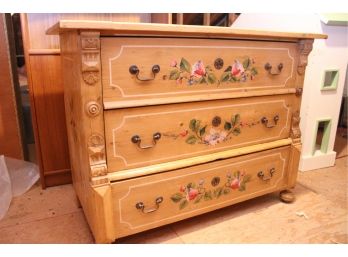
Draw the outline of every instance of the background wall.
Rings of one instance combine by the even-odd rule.
[[[328,26],[321,22],[319,15],[313,14],[241,14],[232,26],[235,28],[248,28],[265,30],[321,33],[329,35],[327,40],[315,40],[312,51],[309,56],[302,98],[301,114],[301,121],[300,126],[302,133],[302,154],[300,164],[300,170],[310,170],[334,165],[336,154],[333,150],[341,101],[342,97],[347,66],[348,52],[348,35],[346,26]],[[328,118],[332,119],[327,151],[325,154],[317,150],[313,155],[313,147],[316,134],[316,124],[317,120],[322,118]],[[324,70],[328,69],[339,69],[339,77],[337,90],[332,91],[320,91],[323,78]]]

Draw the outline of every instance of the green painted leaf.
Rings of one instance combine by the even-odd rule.
[[[204,199],[205,201],[212,200],[212,198],[213,200],[211,191],[208,191],[204,193]]]
[[[180,64],[180,69],[183,71],[187,71],[185,72],[191,73],[191,67],[188,61],[184,58],[182,58]]]
[[[251,74],[253,75],[257,75],[258,73],[256,68],[254,66],[251,70]]]
[[[196,204],[200,202],[203,198],[203,194],[199,194],[194,202]]]
[[[198,79],[197,83],[199,84],[203,84],[208,82],[207,81],[205,77],[203,75],[202,77]]]
[[[221,82],[225,82],[229,80],[230,80],[230,74],[232,73],[228,72],[224,72],[223,74],[222,72],[221,79],[220,77]]]
[[[224,128],[227,132],[228,131],[232,128],[232,124],[229,122],[225,122]]]
[[[180,202],[179,208],[180,210],[184,208],[188,205],[188,201],[185,199],[184,201]]]
[[[235,128],[234,127],[232,134],[233,132],[233,135],[237,136],[238,135],[242,132],[241,131],[239,127]]]
[[[232,66],[228,66],[225,70],[224,72],[230,72],[232,70]]]
[[[209,65],[208,65],[205,67],[206,71],[212,71],[212,67]]]
[[[184,198],[183,194],[181,193],[177,193],[171,196],[171,200],[176,203],[178,202],[183,198]]]
[[[231,81],[234,82],[238,81],[236,77],[232,76],[231,77]]]
[[[194,135],[190,135],[186,140],[186,143],[191,144],[195,144],[197,140],[197,139]]]
[[[196,126],[197,120],[195,119],[191,119],[189,124],[189,128],[193,131],[197,130],[196,129]]]
[[[248,58],[243,61],[243,65],[244,69],[248,69],[251,63],[250,59]]]
[[[203,136],[205,134],[207,125],[205,126],[199,130],[199,132],[200,136]]]
[[[236,173],[238,180],[240,176],[240,171],[237,171]]]
[[[226,195],[230,193],[230,189],[229,188],[225,188],[223,191],[224,194]]]
[[[208,79],[207,77],[209,83],[212,84],[214,84],[215,83],[217,79],[215,75],[213,73],[209,73],[208,75]]]
[[[222,195],[223,191],[223,189],[224,188],[220,187],[216,189],[216,197],[218,198]]]
[[[245,191],[246,189],[245,183],[242,182],[240,185],[239,189],[237,190],[241,191]]]
[[[180,76],[180,71],[176,69],[174,69],[170,72],[169,79],[172,80],[177,80]]]
[[[237,125],[240,121],[240,116],[241,115],[237,114],[231,117],[231,123],[233,127]]]
[[[236,114],[235,117],[235,122],[237,125],[240,121],[240,114]]]

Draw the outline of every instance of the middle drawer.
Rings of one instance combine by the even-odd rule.
[[[111,110],[105,111],[105,129],[108,166],[108,171],[112,172],[197,156],[203,155],[220,151],[287,138],[289,135],[293,104],[296,99],[294,95],[271,96],[188,103],[147,107]]]

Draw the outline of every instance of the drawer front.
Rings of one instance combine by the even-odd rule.
[[[104,112],[107,150],[108,170],[110,172],[193,157],[230,149],[287,138],[289,134],[293,102],[297,98],[292,95],[284,95],[280,96],[272,96],[189,103],[170,105],[111,110]]]
[[[297,65],[297,45],[293,43],[277,42],[266,42],[231,40],[196,39],[142,38],[102,38],[101,43],[103,91],[104,102],[121,101],[130,101],[133,105],[135,100],[142,100],[144,105],[151,105],[154,99],[190,96],[198,99],[203,95],[216,93],[225,94],[231,92],[283,88],[290,88],[295,86],[295,65]],[[130,66],[133,73],[130,72]]]
[[[116,226],[115,230],[119,236],[123,236],[169,223],[203,213],[251,198],[282,189],[287,185],[289,150],[290,146],[262,152],[201,165],[170,172],[120,182],[112,183],[112,193]]]

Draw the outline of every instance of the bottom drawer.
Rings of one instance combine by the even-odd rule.
[[[290,151],[290,146],[279,148],[214,162],[149,176],[112,183],[112,192],[116,237],[120,237],[156,227],[207,212],[245,200],[285,188],[288,183],[288,166]]]

